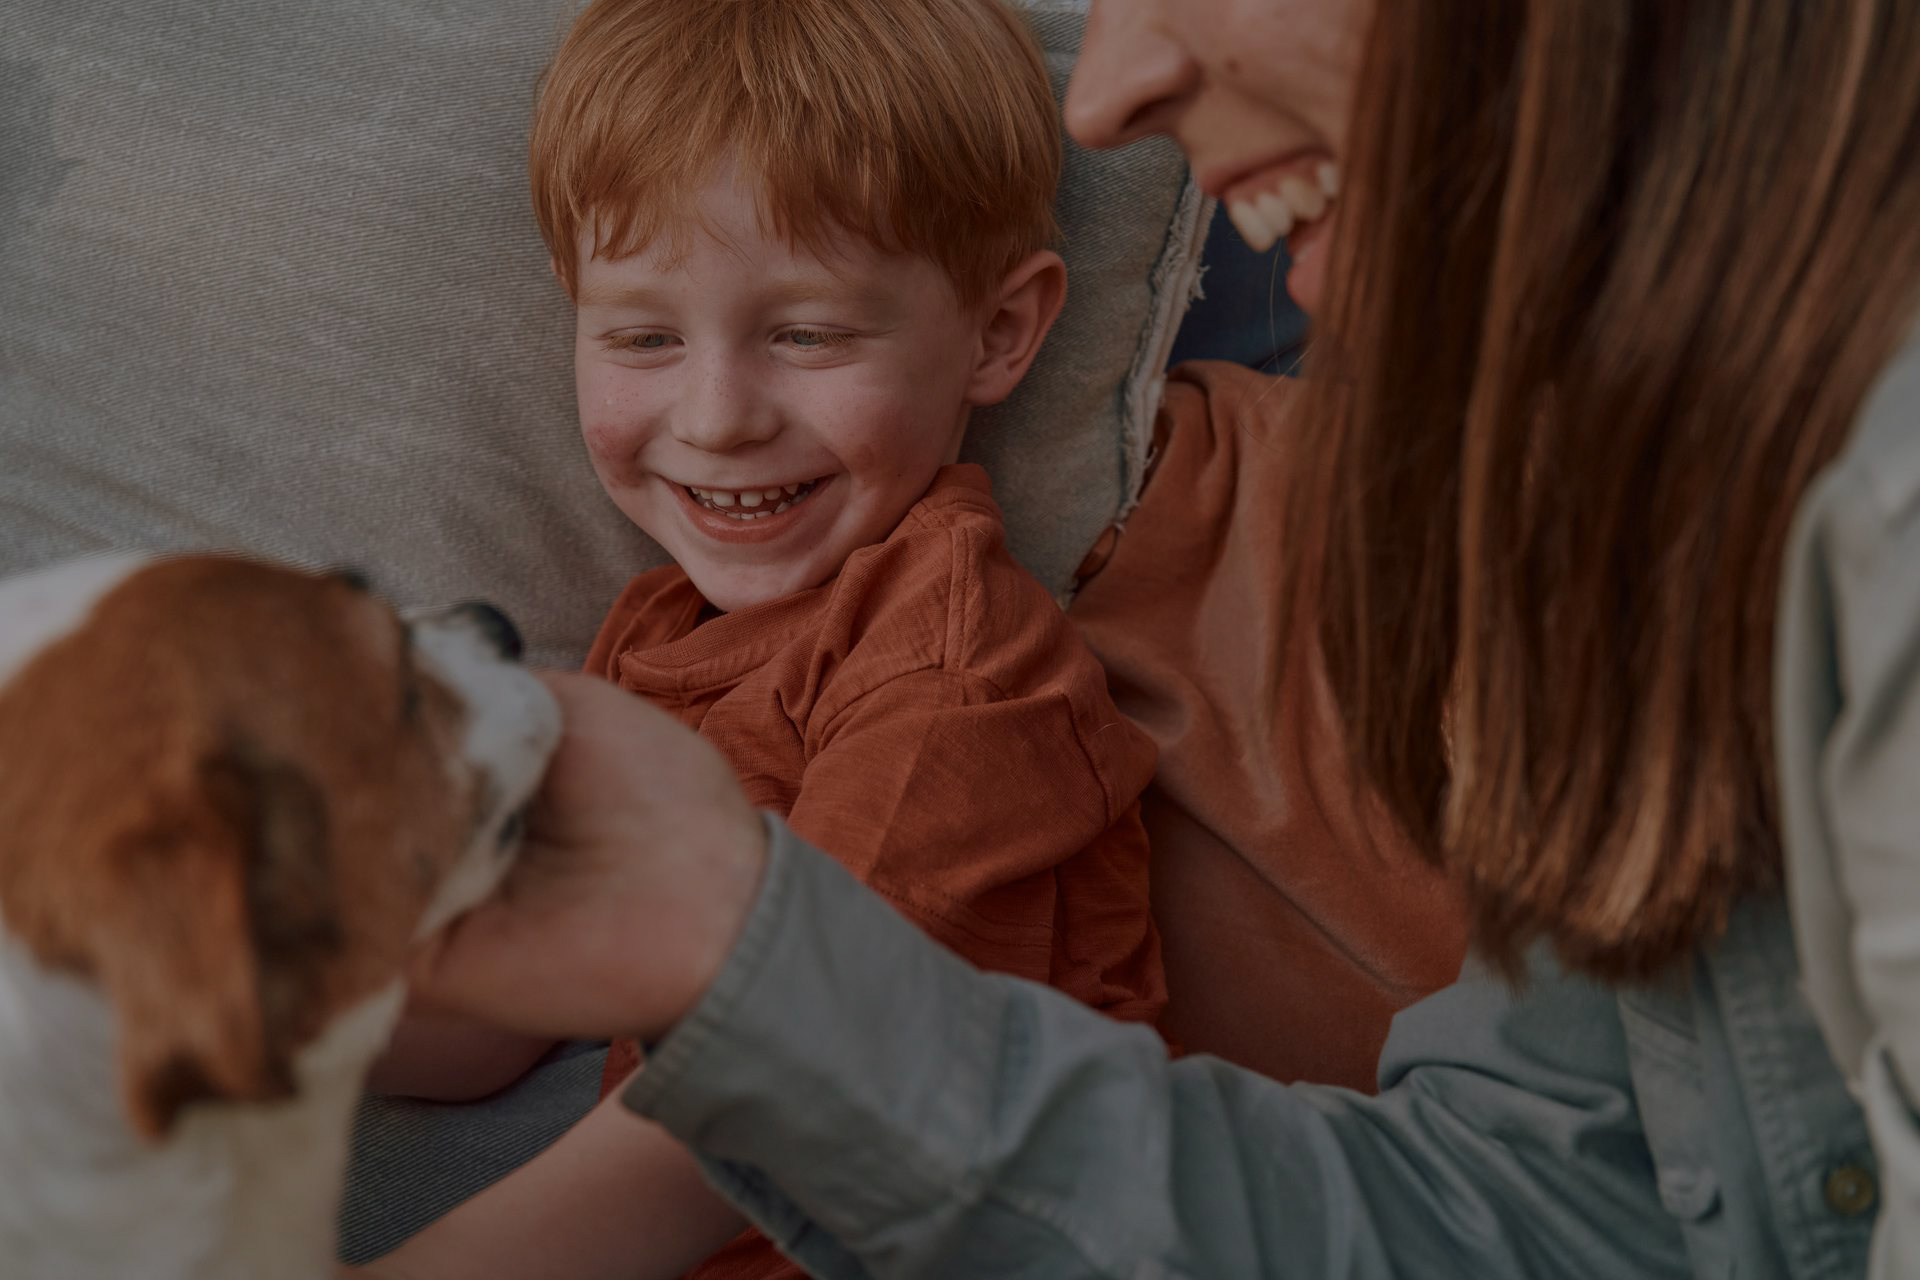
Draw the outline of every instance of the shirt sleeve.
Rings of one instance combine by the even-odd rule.
[[[1776,698],[1780,728],[1781,790],[1796,933],[1810,1000],[1829,1046],[1865,1110],[1878,1164],[1880,1201],[1870,1274],[1887,1278],[1920,1275],[1920,450],[1915,407],[1920,404],[1920,356],[1910,356],[1882,424],[1818,484],[1804,505],[1783,599]]]
[[[1139,1018],[1156,1014],[1165,996],[1148,900],[1146,843],[1134,802],[1152,769],[1152,745],[1114,714],[1107,742],[1085,743],[1073,700],[1057,686],[1013,696],[968,672],[932,668],[905,673],[867,693],[837,715],[807,764],[788,821],[795,832],[824,849],[941,942],[981,967],[1055,984],[1097,1007]]]
[[[1284,1086],[1205,1057],[1171,1061],[1151,1030],[1108,1020],[1042,986],[968,968],[771,820],[773,853],[760,898],[722,975],[628,1087],[626,1102],[702,1152],[711,1177],[802,1265],[824,1277],[1414,1277],[1424,1280],[1689,1275],[1683,1243],[1660,1204],[1632,1096],[1617,1005],[1604,990],[1543,968],[1520,999],[1492,981],[1467,980],[1402,1014],[1390,1041],[1379,1098],[1326,1087]]]

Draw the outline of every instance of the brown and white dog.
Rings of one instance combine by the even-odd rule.
[[[351,1111],[367,1066],[383,1047],[402,1004],[401,975],[412,943],[485,895],[511,860],[521,811],[558,736],[558,711],[542,686],[519,666],[510,623],[483,605],[404,620],[354,582],[223,557],[96,559],[0,583],[0,1274],[15,1280],[279,1278],[329,1275]]]

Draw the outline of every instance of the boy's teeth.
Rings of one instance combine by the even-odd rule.
[[[1340,187],[1340,174],[1336,165],[1329,161],[1323,163],[1316,169],[1315,176],[1320,188],[1330,200],[1338,196]]]
[[[710,490],[690,485],[685,487],[696,500],[712,509],[721,511],[734,519],[743,521],[764,518],[784,512],[810,495],[814,486],[811,481],[755,490],[729,491]],[[769,504],[775,504],[771,510],[759,510]]]

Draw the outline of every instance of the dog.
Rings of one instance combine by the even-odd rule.
[[[351,1115],[366,1069],[383,1048],[402,1007],[404,970],[413,944],[485,896],[511,863],[524,810],[559,734],[559,712],[542,685],[516,663],[520,641],[503,614],[479,604],[414,618],[399,616],[350,575],[310,574],[234,557],[116,557],[79,562],[0,583],[0,1272],[13,1280],[263,1280],[330,1275]]]

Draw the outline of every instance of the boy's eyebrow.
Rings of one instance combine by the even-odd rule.
[[[880,306],[892,301],[895,295],[884,287],[848,281],[834,276],[796,277],[771,283],[763,296],[768,302],[776,304],[793,304],[813,302],[828,302],[867,306]]]
[[[659,292],[642,285],[583,285],[576,305],[580,307],[607,307],[642,308],[661,305],[665,300]]]
[[[895,295],[884,287],[853,282],[830,276],[796,277],[770,282],[758,296],[760,301],[771,306],[792,305],[820,302],[851,305],[866,308],[881,308],[894,300]],[[665,293],[642,284],[599,284],[582,286],[577,303],[580,308],[663,309],[672,306],[672,299]]]

